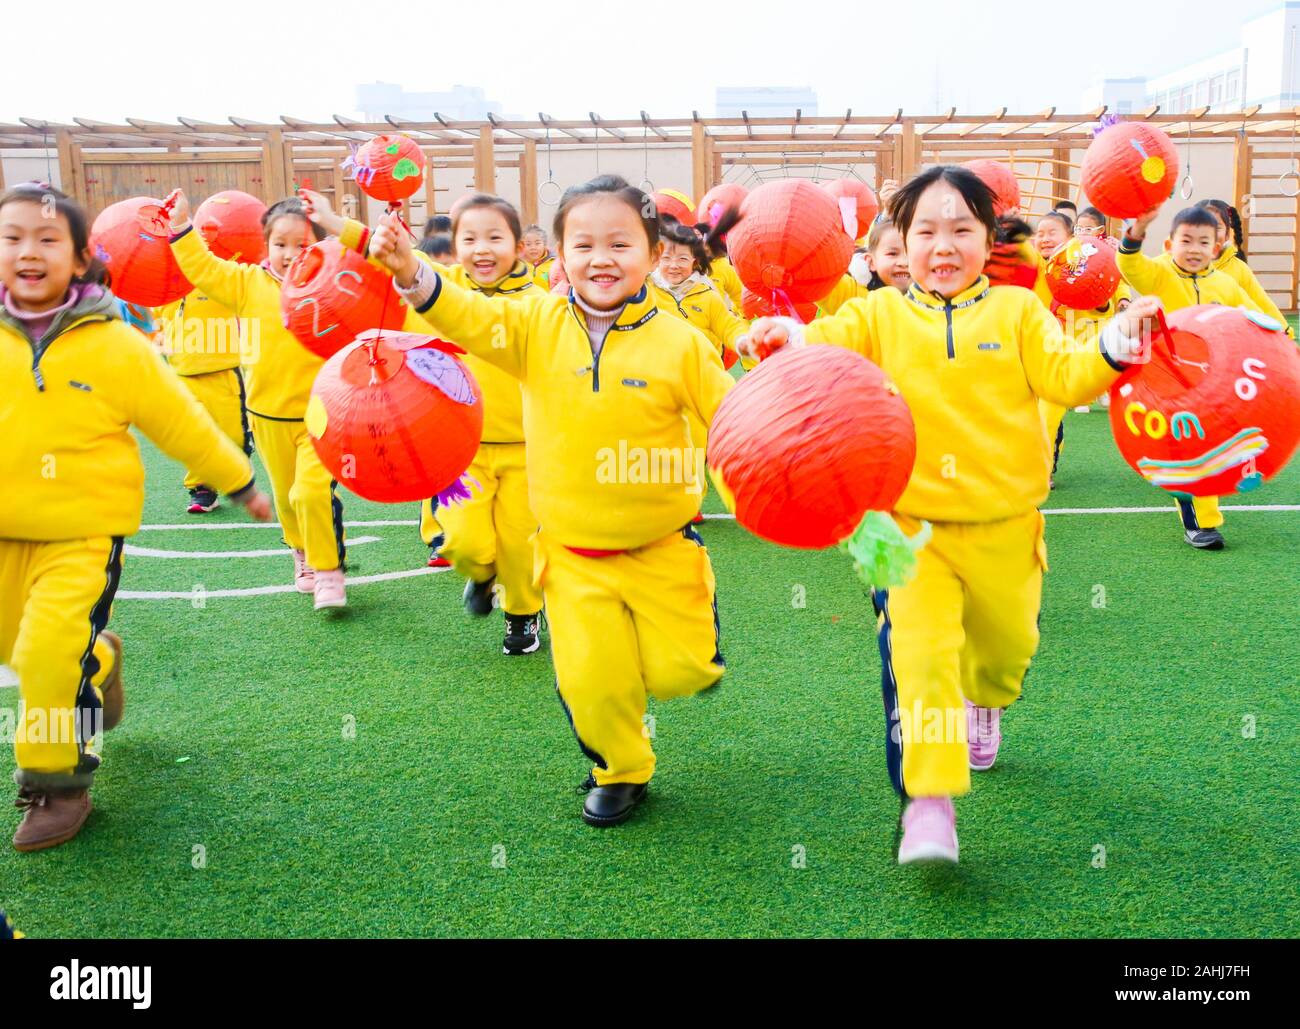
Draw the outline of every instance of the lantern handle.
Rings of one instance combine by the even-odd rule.
[[[1157,310],[1156,316],[1159,327],[1170,356],[1173,360],[1169,362],[1162,362],[1166,370],[1186,389],[1192,389],[1192,384],[1176,366],[1174,362],[1180,362],[1174,343],[1172,333],[1165,318],[1163,310]]]

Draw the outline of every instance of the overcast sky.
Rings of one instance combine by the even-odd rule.
[[[282,114],[317,119],[355,112],[355,85],[376,80],[399,83],[411,91],[445,90],[456,84],[481,86],[510,115],[584,117],[589,110],[605,116],[713,114],[716,86],[811,86],[819,95],[820,113],[905,111],[922,114],[955,105],[965,111],[1080,110],[1081,94],[1098,77],[1156,74],[1237,44],[1239,20],[1279,6],[1278,0],[1182,0],[1176,5],[1119,0],[1009,0],[1005,2],[814,0],[674,0],[644,5],[592,0],[426,0],[420,3],[257,0],[134,0],[121,4],[72,0],[41,14],[8,16],[0,59],[0,121],[26,116],[66,122],[74,115],[119,122],[127,116],[173,121],[177,115],[223,121],[229,114],[270,121]],[[42,41],[35,26],[53,19],[55,39]]]

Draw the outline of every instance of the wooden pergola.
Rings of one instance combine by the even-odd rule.
[[[696,198],[734,172],[806,174],[828,167],[869,168],[868,182],[905,178],[929,163],[993,155],[1014,164],[1029,197],[1044,202],[1078,198],[1078,162],[1105,107],[1080,114],[1058,113],[1055,107],[1026,115],[1007,112],[906,115],[901,109],[890,113],[823,116],[705,118],[694,111],[690,117],[603,118],[595,112],[574,120],[540,114],[536,120],[459,121],[436,115],[433,121],[410,121],[390,116],[378,123],[337,116],[325,123],[282,115],[276,123],[233,117],[224,124],[180,117],[174,124],[130,118],[118,125],[76,117],[70,125],[23,117],[18,124],[0,124],[0,149],[42,152],[51,170],[57,161],[59,183],[93,213],[123,196],[160,191],[167,182],[180,181],[198,195],[238,187],[268,200],[281,197],[306,180],[341,205],[361,198],[341,169],[350,148],[377,134],[401,132],[419,141],[428,159],[424,196],[437,198],[439,173],[451,169],[470,170],[475,188],[496,193],[499,170],[518,169],[521,214],[527,224],[538,219],[539,167],[550,167],[546,156],[574,148],[598,148],[597,153],[690,150],[691,188]],[[1290,190],[1254,190],[1259,181],[1280,181],[1276,172],[1260,173],[1256,162],[1286,160],[1300,111],[1266,112],[1257,107],[1230,114],[1212,114],[1207,107],[1174,115],[1153,107],[1123,117],[1158,124],[1180,144],[1216,142],[1232,145],[1232,197],[1239,207],[1247,195],[1267,195],[1292,202],[1282,217],[1293,220],[1286,228],[1255,227],[1254,235],[1286,237],[1291,241],[1292,273],[1288,291],[1294,302],[1299,219]]]

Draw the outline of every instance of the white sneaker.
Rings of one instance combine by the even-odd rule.
[[[1090,405],[1081,405],[1073,408],[1073,411],[1077,413],[1089,413],[1091,409]]]
[[[917,797],[910,800],[902,816],[903,833],[897,860],[900,865],[921,861],[939,861],[957,863],[960,857],[955,826],[955,812],[951,797]]]
[[[316,571],[314,579],[314,606],[316,610],[331,608],[341,608],[346,606],[345,577],[344,572],[340,569],[325,571]]]

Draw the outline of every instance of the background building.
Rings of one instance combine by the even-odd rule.
[[[386,115],[417,121],[433,121],[435,112],[451,120],[484,120],[488,113],[499,116],[502,112],[500,104],[488,100],[482,88],[455,84],[448,92],[408,92],[402,85],[380,82],[356,86],[356,107],[363,121],[379,121]]]
[[[715,96],[715,117],[740,117],[743,110],[752,117],[792,117],[800,110],[804,116],[816,116],[818,112],[817,94],[809,87],[718,87]]]

